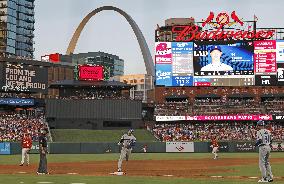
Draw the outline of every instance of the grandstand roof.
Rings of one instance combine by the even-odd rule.
[[[63,81],[58,81],[50,85],[49,88],[118,88],[129,89],[135,86],[116,81],[91,81],[73,80],[61,80]]]

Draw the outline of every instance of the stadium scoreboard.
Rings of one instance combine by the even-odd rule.
[[[236,41],[223,41],[207,42],[203,41],[191,42],[155,42],[155,57],[156,85],[171,86],[251,86],[255,85],[260,86],[280,86],[284,85],[284,40],[272,40]]]

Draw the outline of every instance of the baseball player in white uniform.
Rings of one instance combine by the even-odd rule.
[[[136,139],[133,134],[134,130],[132,129],[130,129],[127,134],[124,134],[121,138],[120,142],[117,144],[122,146],[121,151],[120,157],[118,161],[118,172],[122,172],[122,163],[124,159],[127,161],[128,161],[130,155],[133,147],[135,146],[136,140]]]
[[[257,124],[260,129],[257,133],[257,137],[256,146],[260,147],[259,148],[259,166],[262,176],[262,178],[258,181],[259,183],[264,182],[273,182],[273,175],[271,169],[270,162],[269,164],[269,159],[271,148],[270,146],[272,141],[271,132],[265,128],[265,123],[263,120],[259,120],[257,123]]]
[[[213,46],[212,46],[210,50],[210,55],[212,59],[212,63],[202,67],[201,70],[202,71],[233,71],[233,68],[227,64],[221,63],[221,56],[222,54],[221,47],[217,45]]]

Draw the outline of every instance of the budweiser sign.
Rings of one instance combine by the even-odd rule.
[[[254,30],[250,25],[243,30],[237,29],[239,30],[225,30],[233,25],[238,24],[243,27],[244,23],[236,14],[234,10],[231,14],[232,21],[230,20],[230,16],[226,13],[219,13],[216,18],[216,22],[212,22],[214,19],[214,13],[210,11],[210,13],[206,20],[203,20],[202,26],[193,25],[187,26],[189,25],[173,26],[172,29],[172,33],[177,34],[175,41],[184,41],[189,42],[195,40],[243,40],[260,39],[262,40],[271,38],[275,34],[275,30]],[[213,29],[207,30],[202,30],[203,26],[210,24],[215,30],[211,31]]]

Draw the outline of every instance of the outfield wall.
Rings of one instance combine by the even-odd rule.
[[[157,153],[184,152],[207,153],[212,151],[212,149],[209,142],[155,142],[138,142],[134,148],[132,152],[139,153],[144,153],[143,147],[147,147],[147,153]],[[91,154],[114,153],[119,153],[120,147],[115,143],[48,143],[48,149],[51,154]],[[219,147],[220,152],[257,152],[258,149],[254,146],[254,142],[219,142],[220,148]],[[0,154],[21,154],[21,147],[20,143],[0,143]],[[284,142],[280,143],[273,143],[273,151],[284,151]],[[32,149],[29,153],[38,153],[39,148],[37,143],[34,143]]]

